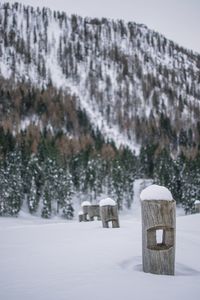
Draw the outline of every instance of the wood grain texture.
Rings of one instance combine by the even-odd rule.
[[[87,221],[85,215],[83,214],[79,214],[79,222],[83,222]]]
[[[108,205],[106,206],[101,206],[100,209],[100,214],[102,222],[103,227],[105,228],[109,228],[109,222],[111,222],[113,228],[117,228],[120,227],[119,222],[118,211],[117,206],[112,206]]]
[[[142,249],[143,267],[143,271],[148,273],[168,275],[174,275],[175,255],[175,241],[176,219],[176,205],[175,201],[155,200],[145,200],[141,201],[142,217]],[[158,231],[162,231],[162,241],[158,243],[156,235]]]
[[[93,221],[96,216],[97,220],[101,220],[100,213],[100,209],[99,205],[92,205],[88,207],[88,213],[90,222],[91,221]]]
[[[89,209],[90,205],[86,206],[88,205],[86,205],[82,207],[83,212],[84,216],[84,221],[89,221]]]
[[[200,213],[200,203],[196,203],[195,206],[195,213]]]

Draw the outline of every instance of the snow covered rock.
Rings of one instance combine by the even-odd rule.
[[[140,197],[141,201],[148,200],[163,200],[172,201],[173,199],[171,192],[166,188],[167,187],[157,185],[153,184],[155,185],[151,185],[146,188],[141,192]]]

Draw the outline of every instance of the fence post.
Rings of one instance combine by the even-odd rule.
[[[174,275],[175,269],[175,241],[176,219],[176,202],[174,201],[170,191],[164,187],[155,185],[151,185],[142,191],[140,195],[141,202],[142,216],[142,249],[143,267],[143,271],[149,273],[167,275]]]
[[[100,214],[102,222],[102,224],[104,228],[109,228],[109,222],[111,222],[113,228],[117,228],[120,227],[119,224],[118,211],[116,202],[110,198],[106,198],[106,199],[101,200],[99,204],[100,206]]]

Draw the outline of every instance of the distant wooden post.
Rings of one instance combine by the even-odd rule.
[[[196,200],[194,204],[195,206],[195,213],[200,213],[200,200]]]
[[[92,205],[88,207],[88,210],[89,220],[92,221],[94,220],[94,217],[97,217],[97,220],[101,220],[100,213],[100,208],[98,204],[97,205],[93,205],[92,203]]]
[[[79,217],[79,222],[85,222],[86,221],[84,213],[81,211],[80,211],[78,215]]]
[[[149,273],[167,275],[174,275],[175,269],[175,245],[176,209],[176,203],[173,199],[171,194],[169,190],[164,187],[153,185],[143,190],[140,196],[141,200],[142,218],[142,249],[143,267],[143,271]]]
[[[88,201],[83,201],[85,202],[82,202],[81,206],[83,211],[83,215],[84,215],[82,219],[84,220],[82,221],[89,221],[89,208],[91,205],[92,204]]]
[[[111,222],[113,228],[116,228],[120,227],[119,224],[118,211],[117,206],[115,201],[109,198],[108,198],[101,200],[99,204],[100,206],[100,214],[102,222],[103,228],[109,228],[109,222]]]

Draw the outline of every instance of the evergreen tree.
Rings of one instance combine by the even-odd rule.
[[[114,197],[116,200],[118,207],[118,209],[122,210],[123,209],[123,205],[124,187],[124,180],[123,182],[124,177],[123,170],[121,166],[120,165],[118,160],[114,160],[113,162],[112,171],[112,184]]]
[[[154,169],[154,159],[155,151],[157,147],[157,145],[150,144],[142,147],[141,148],[139,156],[139,175],[140,173],[142,177],[152,178]]]
[[[74,209],[71,201],[70,200],[66,200],[65,205],[63,208],[63,217],[69,220],[72,220],[74,216]]]
[[[194,212],[194,206],[195,200],[199,200],[200,198],[200,160],[198,156],[194,161],[187,161],[187,163],[183,172],[182,189],[183,190],[182,195],[182,204],[186,214]]]
[[[44,187],[45,185],[44,192],[44,198],[43,202],[45,211],[45,215],[46,214],[50,216],[53,212],[53,214],[56,214],[57,207],[57,203],[59,198],[58,192],[59,180],[59,173],[58,168],[55,161],[49,158],[48,157],[44,163]]]
[[[20,210],[23,200],[24,195],[23,192],[23,186],[21,174],[22,170],[21,159],[21,153],[16,149],[15,151],[7,155],[6,160],[6,165],[5,178],[6,188],[7,188],[4,194],[7,208],[6,212],[10,215],[17,215]]]
[[[33,177],[32,176],[31,185],[30,191],[27,196],[28,205],[30,213],[35,213],[37,210],[39,202],[39,198],[37,193],[37,189],[35,181],[35,178]]]
[[[177,203],[181,202],[182,193],[181,186],[181,171],[179,167],[179,164],[173,160],[170,156],[169,151],[165,149],[163,149],[159,155],[156,161],[154,171],[154,179],[157,184],[162,185],[168,188],[171,192],[173,196]]]
[[[43,195],[43,206],[41,214],[42,217],[47,219],[51,217],[51,210],[52,212],[51,205],[51,194],[49,190],[49,187],[46,183],[44,188]]]
[[[4,169],[1,163],[0,164],[0,216],[5,215],[6,211],[5,194],[5,187],[6,189],[5,178]]]
[[[67,219],[72,219],[74,215],[74,210],[72,202],[73,188],[72,176],[69,174],[69,170],[60,169],[59,172],[59,176],[58,195],[58,207],[61,206],[62,210],[62,216]]]

